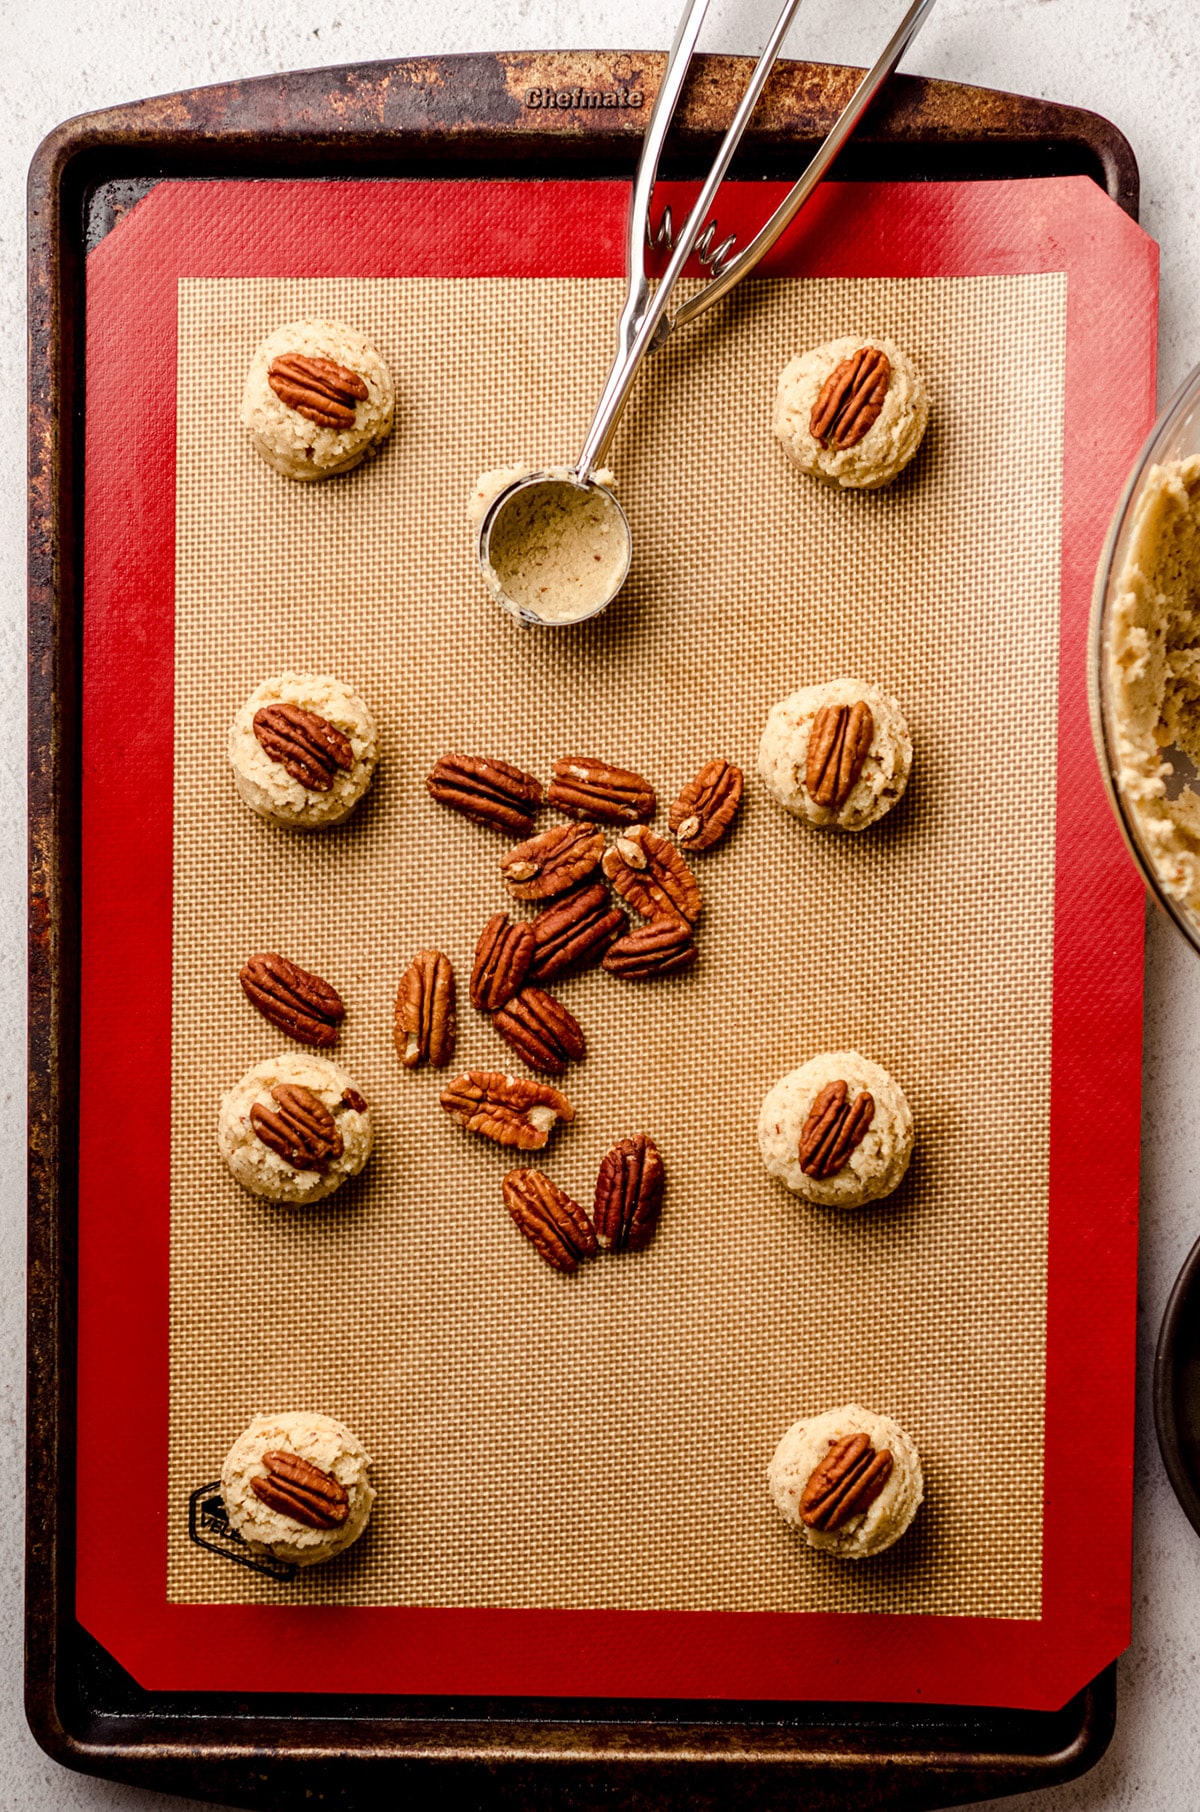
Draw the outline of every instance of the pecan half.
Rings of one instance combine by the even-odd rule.
[[[576,1112],[565,1096],[548,1084],[495,1072],[468,1072],[458,1077],[441,1095],[441,1105],[461,1126],[494,1140],[498,1144],[523,1150],[542,1149],[557,1121],[571,1122]]]
[[[255,1101],[250,1110],[251,1125],[261,1142],[298,1170],[322,1170],[329,1159],[342,1156],[343,1141],[332,1115],[319,1098],[306,1087],[296,1084],[277,1084],[270,1090],[277,1112]]]
[[[365,382],[356,372],[325,357],[290,352],[274,359],[268,369],[268,385],[285,404],[319,425],[338,430],[354,427],[355,403],[368,399],[369,391]]]
[[[253,720],[253,734],[268,756],[282,765],[291,778],[313,791],[331,791],[338,770],[349,772],[354,766],[354,753],[349,739],[321,715],[290,703],[280,703],[258,709]]]
[[[805,787],[816,805],[836,812],[845,804],[859,778],[874,736],[874,716],[864,701],[851,704],[825,705],[816,713],[809,736],[806,759]]]
[[[582,887],[544,910],[531,923],[535,944],[535,957],[529,973],[531,980],[548,981],[573,973],[597,961],[615,938],[628,929],[628,919],[621,909],[613,905],[606,887],[599,882]]]
[[[296,1041],[314,1047],[328,1048],[336,1042],[345,1012],[340,996],[330,984],[278,954],[265,953],[249,958],[239,972],[239,982],[249,1001],[266,1019]]]
[[[891,364],[884,352],[872,347],[865,347],[840,363],[829,376],[822,388],[810,416],[809,430],[812,437],[828,449],[840,451],[853,446],[862,440],[881,413],[890,380]]]
[[[534,1169],[514,1169],[504,1178],[502,1188],[505,1204],[514,1222],[546,1262],[560,1272],[574,1271],[580,1259],[592,1256],[598,1251],[595,1232],[584,1210],[542,1171]]]
[[[456,1040],[456,984],[452,964],[443,953],[424,949],[416,955],[402,976],[396,997],[394,1013],[394,1043],[404,1067],[415,1068],[427,1060],[435,1067],[443,1067],[453,1059]]]
[[[457,811],[474,822],[520,837],[528,837],[534,828],[533,814],[542,802],[543,787],[540,781],[509,763],[453,753],[440,757],[426,780],[427,789],[435,800]]]
[[[828,1178],[840,1170],[867,1133],[874,1118],[875,1104],[871,1093],[861,1091],[851,1104],[848,1098],[848,1085],[843,1079],[826,1084],[817,1097],[802,1128],[799,1147],[800,1170],[816,1179]]]
[[[652,818],[657,807],[654,787],[639,774],[590,758],[568,757],[557,760],[554,765],[554,777],[547,791],[547,803],[573,817],[587,819],[595,818],[614,823],[634,823]]]
[[[586,1043],[582,1029],[572,1013],[551,995],[536,987],[525,987],[493,1014],[493,1024],[500,1035],[530,1068],[553,1075],[563,1075],[568,1063],[582,1060],[586,1054]]]
[[[480,935],[476,949],[469,989],[471,1003],[481,1010],[494,1012],[522,987],[533,959],[535,947],[531,926],[524,922],[513,922],[506,913],[497,913],[490,918]]]
[[[701,913],[701,897],[698,883],[683,857],[671,843],[644,825],[637,825],[619,835],[603,856],[603,870],[614,889],[645,919],[672,918],[694,924]]]
[[[685,785],[671,807],[669,825],[677,840],[692,852],[712,848],[728,831],[741,805],[744,788],[744,778],[741,769],[718,757],[706,763],[694,778]]]
[[[604,833],[592,822],[556,826],[511,849],[501,861],[501,873],[508,891],[518,900],[539,900],[555,898],[581,882],[599,866],[605,850]]]
[[[799,1501],[799,1517],[808,1526],[828,1533],[840,1528],[851,1518],[864,1512],[880,1493],[892,1471],[894,1462],[890,1450],[875,1451],[867,1434],[847,1435],[832,1443],[829,1450],[810,1475]]]
[[[267,1478],[253,1477],[250,1482],[253,1493],[270,1508],[308,1527],[319,1529],[333,1529],[344,1523],[349,1511],[349,1496],[344,1486],[331,1474],[302,1458],[288,1452],[276,1451],[263,1455],[263,1463],[267,1470]]]
[[[647,1246],[655,1235],[661,1211],[666,1173],[657,1146],[644,1134],[619,1140],[603,1158],[596,1183],[593,1214],[598,1243],[602,1249],[637,1251]]]
[[[611,946],[603,960],[603,969],[626,980],[637,981],[656,979],[684,971],[696,962],[699,954],[690,925],[683,920],[659,918],[634,930]]]

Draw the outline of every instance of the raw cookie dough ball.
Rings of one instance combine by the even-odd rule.
[[[817,1204],[852,1209],[889,1195],[901,1183],[911,1156],[914,1138],[912,1114],[902,1089],[885,1069],[854,1051],[820,1054],[778,1081],[765,1096],[758,1120],[759,1143],[766,1169],[795,1193]],[[808,1154],[802,1168],[801,1144]]]
[[[811,1545],[850,1559],[865,1558],[890,1546],[907,1530],[924,1498],[920,1458],[911,1439],[892,1418],[852,1404],[793,1424],[783,1435],[768,1469],[768,1483],[777,1508]],[[813,1478],[824,1461],[823,1473]]]
[[[314,1412],[288,1412],[272,1416],[258,1415],[232,1447],[221,1470],[221,1491],[230,1524],[255,1552],[303,1566],[325,1561],[348,1548],[365,1530],[376,1495],[369,1478],[370,1459],[360,1441],[340,1421]]]
[[[334,676],[286,672],[262,682],[239,711],[230,729],[228,751],[238,789],[246,803],[262,818],[296,829],[316,829],[339,823],[349,815],[369,786],[377,759],[377,728],[364,701]]]
[[[876,686],[849,677],[798,689],[771,709],[760,741],[758,769],[771,793],[785,809],[818,825],[858,832],[884,816],[901,798],[909,778],[913,752],[909,730],[897,700]]]
[[[847,336],[793,357],[780,375],[773,418],[774,432],[788,456],[801,470],[838,488],[875,489],[892,482],[917,452],[928,424],[929,402],[925,381],[906,354],[889,339]],[[882,390],[882,406],[873,414]]]
[[[282,1202],[309,1204],[328,1196],[363,1169],[372,1148],[371,1112],[348,1073],[334,1062],[307,1053],[287,1052],[254,1065],[222,1099],[219,1122],[219,1147],[235,1180],[250,1192]],[[285,1151],[306,1162],[293,1162]]]
[[[377,448],[392,428],[394,405],[393,381],[376,348],[357,330],[344,324],[321,319],[283,325],[267,336],[254,354],[243,392],[241,419],[262,458],[284,476],[311,481],[351,469]]]

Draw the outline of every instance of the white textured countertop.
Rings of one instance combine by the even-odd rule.
[[[24,183],[39,138],[66,116],[150,94],[281,70],[415,54],[551,47],[667,48],[677,19],[673,0],[443,0],[438,7],[401,0],[209,0],[201,7],[163,7],[146,0],[0,0],[4,101],[0,138],[0,390],[11,402],[0,418],[0,443],[10,478],[0,497],[0,912],[0,1005],[12,1031],[13,1062],[0,1091],[7,1136],[0,1140],[0,1274],[15,1280],[23,1264],[24,770],[24,299]],[[1097,1769],[1076,1784],[994,1805],[1094,1812],[1192,1812],[1200,1802],[1200,1689],[1195,1661],[1200,1617],[1200,1546],[1171,1495],[1155,1445],[1148,1393],[1153,1345],[1170,1282],[1200,1229],[1200,1118],[1191,1119],[1200,1064],[1200,965],[1164,920],[1151,913],[1148,925],[1133,1646],[1120,1665],[1120,1706],[1116,1739]],[[1161,396],[1169,395],[1200,355],[1200,171],[1194,145],[1200,10],[1165,0],[943,0],[908,59],[910,70],[1076,103],[1108,115],[1132,141],[1142,175],[1142,221],[1162,247]],[[29,1812],[183,1807],[184,1802],[70,1775],[40,1753],[25,1727],[21,1706],[23,1297],[14,1285],[0,1303],[0,1390],[6,1436],[0,1492],[0,1807]],[[786,46],[789,54],[851,63],[868,61],[903,9],[901,0],[859,0],[854,8],[811,0]],[[776,12],[775,0],[714,4],[705,49],[756,52]]]

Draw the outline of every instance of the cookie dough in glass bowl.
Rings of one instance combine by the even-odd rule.
[[[221,1494],[230,1524],[252,1550],[301,1567],[331,1560],[357,1540],[367,1527],[376,1494],[370,1482],[371,1459],[356,1436],[340,1422],[321,1413],[296,1411],[256,1416],[228,1453],[221,1470]]]
[[[863,1559],[887,1549],[905,1533],[924,1499],[922,1467],[914,1442],[892,1418],[854,1404],[795,1422],[783,1435],[768,1468],[768,1482],[774,1502],[785,1519],[799,1530],[808,1544],[847,1559]]]
[[[911,737],[899,702],[877,686],[852,678],[840,678],[797,690],[772,708],[762,734],[758,757],[758,771],[774,798],[788,811],[818,826],[859,832],[880,819],[897,804],[907,786],[914,754]]]
[[[1200,950],[1200,368],[1196,369],[1163,413],[1142,450],[1115,513],[1097,575],[1092,612],[1089,682],[1094,737],[1110,799],[1127,843],[1150,890],[1192,944]]]
[[[335,676],[286,672],[262,681],[239,711],[229,731],[228,753],[238,791],[253,811],[270,822],[301,830],[321,829],[342,822],[354,809],[369,786],[377,762],[378,736],[375,720],[363,700]]]
[[[925,435],[929,417],[929,397],[924,378],[907,354],[890,339],[845,336],[793,357],[780,375],[773,417],[774,433],[791,462],[808,475],[840,489],[877,489],[891,483],[915,456]]]
[[[913,1117],[903,1090],[882,1066],[852,1050],[819,1054],[779,1080],[764,1097],[758,1121],[759,1144],[765,1167],[793,1192],[816,1204],[852,1210],[889,1195],[899,1186],[909,1165],[914,1141]]]
[[[394,412],[393,380],[377,350],[360,331],[343,323],[314,319],[283,325],[267,336],[254,353],[243,391],[241,419],[262,459],[285,477],[311,482],[350,470],[374,452],[391,431]]]
[[[372,1121],[369,1107],[347,1071],[331,1061],[308,1053],[288,1052],[254,1065],[222,1099],[219,1120],[219,1148],[234,1179],[251,1193],[284,1203],[309,1204],[326,1198],[363,1169],[372,1148]]]

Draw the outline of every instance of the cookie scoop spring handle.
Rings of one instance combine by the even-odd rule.
[[[576,479],[585,484],[610,445],[643,358],[660,347],[675,327],[694,319],[750,273],[804,206],[928,17],[935,0],[914,0],[887,46],[862,79],[805,172],[747,246],[731,258],[732,237],[707,256],[713,275],[703,290],[684,302],[673,316],[668,313],[672,292],[692,252],[716,239],[716,224],[708,214],[772,69],[801,0],[786,0],[703,186],[674,245],[668,267],[652,293],[645,272],[645,245],[652,242],[650,204],[663,145],[681,94],[709,1],[690,0],[681,19],[647,128],[631,198],[627,232],[627,295],[618,326],[618,350],[575,468]]]

